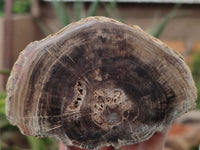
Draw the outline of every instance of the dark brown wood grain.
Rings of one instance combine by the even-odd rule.
[[[22,52],[14,66],[7,85],[8,96],[6,102],[6,109],[8,118],[12,124],[18,125],[21,130],[24,134],[40,137],[53,137],[59,140],[66,145],[73,145],[84,148],[95,149],[105,145],[111,145],[118,147],[128,144],[134,144],[147,140],[157,131],[163,131],[180,115],[194,108],[197,95],[195,86],[190,71],[184,62],[182,56],[165,45],[160,41],[143,32],[138,26],[129,26],[108,18],[100,17],[91,17],[72,24],[66,27],[57,33],[41,41],[32,43]]]

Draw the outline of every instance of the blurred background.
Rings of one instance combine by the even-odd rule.
[[[138,25],[144,30],[153,36],[158,38],[183,55],[192,72],[198,91],[197,109],[189,113],[176,120],[170,130],[166,143],[165,150],[198,150],[200,142],[200,65],[200,0],[118,0],[114,1],[110,0],[85,0],[81,1],[71,0],[62,1],[44,0],[0,0],[0,150],[54,150],[58,149],[58,142],[52,139],[39,139],[22,135],[17,127],[10,125],[5,116],[5,100],[6,96],[5,87],[10,71],[20,52],[24,49],[26,45],[33,41],[40,40],[50,34],[56,32],[70,23],[85,17],[98,15],[110,17],[125,23],[130,24]]]

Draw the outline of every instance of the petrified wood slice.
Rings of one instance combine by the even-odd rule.
[[[43,40],[31,43],[20,55],[14,66],[7,85],[7,89],[8,95],[6,101],[6,105],[7,117],[13,125],[17,125],[24,134],[40,137],[53,137],[61,141],[67,145],[75,145],[79,147],[91,149],[96,149],[104,145],[111,145],[118,147],[127,144],[132,144],[141,142],[148,139],[157,131],[163,131],[180,115],[194,108],[197,95],[195,86],[190,71],[184,62],[182,56],[168,47],[160,41],[143,32],[138,26],[129,26],[111,19],[100,17],[91,17],[69,25],[57,33],[49,36]]]

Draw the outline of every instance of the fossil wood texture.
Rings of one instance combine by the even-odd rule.
[[[152,37],[136,26],[130,26],[105,17],[90,17],[69,25],[64,28],[57,33],[53,34],[42,40],[30,43],[20,55],[14,66],[7,84],[7,92],[6,107],[7,117],[13,125],[17,125],[24,134],[39,137],[53,137],[59,140],[66,145],[73,145],[84,148],[95,149],[105,145],[112,145],[117,148],[123,145],[138,143],[147,140],[157,131],[164,131],[178,116],[195,108],[196,90],[192,76],[181,55],[171,49],[160,41]]]

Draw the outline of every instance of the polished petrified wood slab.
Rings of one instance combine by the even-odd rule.
[[[182,56],[171,49],[160,41],[152,37],[136,26],[129,26],[111,19],[102,17],[90,17],[69,25],[57,33],[49,36],[43,40],[31,43],[20,55],[14,66],[7,85],[7,89],[8,95],[6,101],[6,106],[7,116],[11,123],[18,126],[24,134],[40,137],[53,137],[68,145],[75,145],[79,147],[91,149],[96,149],[104,145],[111,145],[119,147],[126,144],[132,144],[141,142],[150,138],[155,132],[164,130],[180,115],[194,108],[197,95],[195,86],[190,71],[184,62]]]

